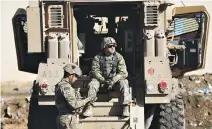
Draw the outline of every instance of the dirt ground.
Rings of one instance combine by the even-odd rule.
[[[210,88],[210,84],[212,85],[212,75],[206,74],[207,75],[197,76],[188,76],[183,78],[179,80],[183,89],[183,93],[185,102],[185,109],[186,125],[186,129],[212,129],[212,94],[208,91],[212,91],[212,86]],[[29,93],[30,87],[24,87],[22,90],[22,86],[13,86],[15,87],[9,89],[5,88],[1,88],[5,90],[3,91],[1,90],[2,95],[1,100],[1,129],[27,129],[28,120],[29,104],[28,100],[26,97],[30,95]],[[8,116],[8,105],[10,109],[11,116]],[[13,90],[11,92],[7,91],[9,90]],[[23,93],[26,92],[28,93]]]
[[[210,91],[212,92],[212,75],[205,74],[207,75],[199,76],[195,76],[185,77],[182,79],[180,79],[180,81],[184,87],[184,95],[185,109],[186,125],[186,129],[212,129],[212,93],[207,93]]]
[[[20,82],[11,81],[7,82],[1,83],[1,108],[1,129],[27,129],[27,127],[28,119],[27,121],[29,109],[29,104],[28,100],[31,93],[30,90],[32,87],[32,82]],[[10,109],[9,111],[6,109]],[[9,112],[9,116],[8,114]]]
[[[27,129],[27,125],[28,121],[27,121],[29,109],[29,103],[23,98],[19,98],[21,99],[12,99],[5,102],[1,102],[1,129]],[[8,110],[9,109],[11,110]]]

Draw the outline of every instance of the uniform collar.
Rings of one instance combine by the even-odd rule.
[[[105,51],[103,50],[102,52],[103,56],[107,56],[108,57],[116,55],[116,50],[113,54],[107,55]]]
[[[70,83],[68,78],[63,78],[62,81],[64,81]]]

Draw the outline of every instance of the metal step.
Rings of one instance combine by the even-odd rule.
[[[98,97],[97,102],[119,102],[120,94],[119,92],[113,91],[114,92],[105,93],[97,94],[97,99]]]
[[[97,95],[97,102],[109,102],[113,99],[119,100],[120,96],[121,95],[119,91],[112,91],[108,92],[98,92]],[[88,89],[82,89],[81,88],[80,94],[81,92],[81,96],[86,98],[87,97]],[[86,92],[84,91],[86,90]],[[116,102],[118,102],[117,100]]]
[[[117,102],[95,102],[92,110],[93,112],[93,116],[122,116],[122,112],[124,104],[123,106],[121,103]]]
[[[113,116],[110,116],[106,117],[88,117],[80,119],[80,122],[112,122],[110,121],[115,122],[127,122],[129,119],[129,117],[123,117]]]
[[[128,129],[129,127],[129,123],[130,121],[128,116],[127,118],[121,117],[88,117],[84,119],[80,119],[79,124],[80,122],[79,127],[81,129],[81,128],[92,129]]]

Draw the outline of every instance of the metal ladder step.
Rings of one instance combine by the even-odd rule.
[[[125,106],[118,102],[96,102],[93,104],[92,113],[93,111],[93,116],[122,116],[123,106]]]
[[[81,119],[80,118],[80,122],[98,122],[102,121],[103,122],[111,122],[109,121],[116,122],[114,121],[119,122],[125,122],[129,120],[129,117],[124,117],[112,116],[104,117],[100,117],[96,116],[98,117],[88,117]]]
[[[130,123],[129,117],[125,118],[121,117],[88,117],[84,119],[80,119],[79,124],[79,128],[82,129],[80,128],[84,129],[82,128],[91,129],[129,129],[129,124],[130,126],[129,121]]]
[[[122,106],[124,105],[118,102],[94,102],[93,106],[96,107],[107,107],[118,106]]]

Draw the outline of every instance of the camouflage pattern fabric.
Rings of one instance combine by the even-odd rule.
[[[119,80],[118,82],[113,85],[113,89],[119,89],[119,90],[121,93],[121,103],[126,105],[130,103],[131,102],[131,98],[129,88],[128,80],[126,79],[121,79],[123,80]],[[88,96],[97,96],[97,92],[98,92],[101,85],[99,81],[96,79],[92,79],[92,80],[88,85],[89,89],[88,94]]]
[[[90,75],[92,78],[96,78],[99,82],[104,83],[104,82],[106,79],[107,78],[103,77],[103,63],[102,65],[103,61],[100,59],[103,59],[103,56],[105,56],[103,53],[104,52],[100,52],[99,54],[95,56],[92,63],[92,67],[91,70]],[[120,80],[123,79],[127,78],[128,74],[127,69],[125,62],[125,61],[122,55],[117,52],[116,53],[118,59],[117,70],[113,77],[110,79],[115,83]],[[111,56],[106,56],[106,63],[107,68],[106,68],[108,73],[108,75],[111,70],[112,70],[113,66],[113,55],[109,55]]]
[[[82,74],[82,72],[80,68],[81,67],[79,67],[75,64],[72,63],[70,64],[65,65],[63,69],[64,69],[64,71],[70,74],[75,74],[79,76],[83,75]]]
[[[102,41],[101,47],[102,49],[106,47],[106,46],[110,44],[115,44],[113,45],[117,46],[117,44],[114,38],[110,37],[106,37],[104,38],[103,39],[103,43]]]
[[[113,87],[118,87],[118,88],[121,92],[121,96],[122,100],[120,101],[124,104],[126,104],[130,103],[131,97],[130,98],[129,85],[128,80],[126,79],[128,75],[127,68],[123,56],[117,52],[116,52],[118,60],[117,65],[117,69],[115,74],[114,72],[114,76],[110,78],[106,77],[103,76],[103,64],[101,59],[105,59],[101,57],[106,55],[102,54],[104,53],[102,52],[100,53],[94,57],[92,64],[92,68],[90,74],[90,75],[93,79],[91,81],[88,85],[89,89],[88,94],[88,96],[96,96],[100,86],[103,84],[103,86],[108,79],[111,83],[112,83]],[[111,56],[106,56],[106,68],[109,76],[109,72],[112,70],[113,64],[113,55],[109,55]]]
[[[78,129],[77,126],[78,121],[77,120],[78,110],[82,107],[87,103],[91,101],[95,101],[95,98],[91,96],[83,100],[79,99],[77,94],[78,94],[76,90],[72,87],[68,80],[68,79],[63,78],[61,82],[59,82],[57,86],[55,88],[55,100],[56,106],[59,112],[59,114],[57,118],[57,121],[58,129]]]
[[[59,115],[57,118],[57,129],[79,129],[78,124],[78,119],[77,115]]]

